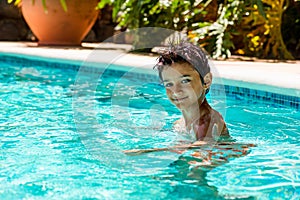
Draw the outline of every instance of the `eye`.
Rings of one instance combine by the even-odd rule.
[[[173,85],[173,83],[169,82],[165,83],[164,82],[164,87],[168,88],[166,87],[172,87]]]
[[[190,83],[192,81],[189,79],[184,79],[180,81],[182,82],[180,83],[187,84],[185,83]]]

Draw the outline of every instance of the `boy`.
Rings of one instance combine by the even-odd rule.
[[[182,118],[178,120],[174,123],[174,127],[178,130],[183,130],[193,134],[197,141],[218,140],[218,136],[229,136],[228,130],[221,114],[212,108],[208,103],[205,95],[207,94],[212,83],[212,75],[210,71],[210,67],[206,56],[202,49],[188,42],[183,42],[175,46],[172,46],[168,52],[161,54],[155,67],[158,68],[159,76],[165,87],[168,98],[182,113]]]

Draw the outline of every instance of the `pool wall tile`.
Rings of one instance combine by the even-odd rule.
[[[226,94],[227,95],[236,98],[246,98],[253,99],[261,101],[275,103],[280,105],[289,106],[298,109],[300,108],[299,106],[300,102],[300,97],[291,96],[279,94],[271,92],[258,90],[254,89],[240,87],[234,86],[226,85],[224,86]]]
[[[116,67],[116,68],[112,65],[108,68],[106,64],[96,63],[92,65],[84,65],[83,66],[84,62],[66,60],[52,59],[30,56],[27,57],[23,55],[11,54],[4,54],[0,53],[0,62],[4,62],[9,64],[22,66],[27,67],[38,66],[56,68],[63,68],[72,69],[77,71],[79,70],[83,72],[97,74],[104,76],[115,76],[119,78],[124,77],[131,79],[135,79],[142,80],[146,83],[152,82],[159,83],[159,79],[157,75],[149,74],[145,73],[131,72],[127,72],[125,67]],[[215,83],[212,87],[214,94],[224,94],[224,89],[227,96],[233,97],[239,99],[247,98],[276,104],[296,108],[298,111],[300,108],[300,97],[296,96],[291,96],[287,95],[279,94],[272,92],[249,88],[243,87],[238,86],[226,85]],[[123,71],[120,69],[124,69]]]

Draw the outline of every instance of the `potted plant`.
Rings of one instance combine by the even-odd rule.
[[[90,30],[98,17],[99,11],[98,7],[99,0],[51,0],[48,1],[44,0],[8,0],[9,4],[13,2],[21,7],[22,13],[24,18],[31,30],[38,39],[38,44],[41,45],[70,46],[80,46],[81,42]]]

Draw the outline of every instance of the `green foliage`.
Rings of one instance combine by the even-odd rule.
[[[226,58],[231,56],[230,49],[234,49],[234,45],[232,41],[232,35],[238,34],[233,27],[236,22],[240,20],[241,16],[241,2],[232,0],[226,3],[228,4],[223,4],[219,5],[218,16],[217,20],[211,23],[207,22],[198,22],[193,24],[193,27],[196,27],[196,29],[189,32],[189,36],[194,43],[199,43],[211,54],[213,58],[217,58],[221,57]]]
[[[7,0],[7,1],[9,4],[14,3],[15,6],[19,6],[22,0]]]
[[[236,33],[233,27],[234,23],[240,19],[240,15],[241,1],[231,0],[221,4],[216,0],[202,0],[198,1],[192,0],[189,1],[185,0],[163,0],[117,0],[109,3],[113,5],[113,17],[118,23],[120,27],[125,27],[131,29],[143,27],[160,27],[180,31],[185,31],[194,43],[199,43],[214,57],[228,57],[231,55],[230,50],[234,48],[233,42],[231,41],[232,35]]]
[[[198,44],[205,48],[214,58],[225,58],[230,57],[232,53],[267,58],[294,59],[289,51],[292,47],[296,47],[296,52],[300,47],[300,41],[297,35],[292,34],[294,38],[289,38],[292,32],[280,29],[282,23],[284,12],[290,7],[300,2],[300,0],[100,0],[96,8],[101,9],[108,5],[113,6],[113,19],[117,22],[119,27],[123,30],[127,29],[131,30],[143,27],[159,27],[184,32],[193,43]],[[135,38],[135,45],[143,42],[142,37],[146,40],[153,41],[148,35],[153,35],[159,39],[159,34],[154,31],[153,33],[141,32],[137,35],[143,36],[139,38]],[[285,17],[285,22],[292,18],[295,24],[300,23],[300,17]],[[60,0],[63,9],[67,11],[67,0]],[[7,0],[9,3],[20,4],[21,0]],[[282,33],[290,47],[286,48]],[[46,0],[42,0],[45,9],[47,11]],[[161,39],[163,40],[166,34],[162,34]],[[32,0],[33,3],[37,0]],[[142,43],[141,46],[146,46]],[[300,12],[295,10],[293,12]]]
[[[240,34],[244,37],[244,42],[245,46],[241,49],[246,55],[250,55],[258,57],[266,58],[285,59],[294,59],[290,52],[287,49],[283,40],[282,35],[281,27],[282,23],[282,16],[285,11],[289,5],[289,1],[283,0],[262,0],[263,6],[263,11],[266,15],[262,15],[258,5],[254,4],[248,5],[245,7],[247,15],[244,15],[241,23],[239,29]]]
[[[291,3],[291,4],[286,10],[283,14],[282,21],[281,32],[282,30],[282,37],[286,46],[288,50],[295,58],[300,59],[300,8],[300,0],[299,1],[295,1],[295,3]]]
[[[143,27],[158,27],[169,28],[177,30],[185,26],[180,24],[180,22],[183,22],[184,15],[180,14],[190,8],[190,1],[181,1],[177,0],[171,1],[147,0],[117,0],[113,2],[113,16],[115,20],[119,23],[119,26],[124,27],[131,29]]]

